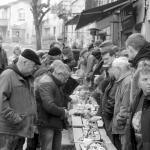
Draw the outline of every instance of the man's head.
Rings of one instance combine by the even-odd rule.
[[[25,49],[21,54],[19,57],[17,64],[17,66],[19,70],[22,74],[22,75],[26,76],[33,75],[38,68],[39,65],[41,65],[38,55],[33,51],[29,49]]]
[[[73,57],[73,53],[70,48],[71,47],[66,47],[62,50],[62,54],[63,60],[69,59],[69,58]]]
[[[62,44],[60,42],[56,41],[55,41],[51,43],[50,48],[50,49],[56,47],[60,49],[61,51],[62,47]]]
[[[101,43],[102,45],[102,40],[98,40],[94,42],[93,45],[93,46],[95,50],[99,50],[100,48]]]
[[[56,60],[48,67],[48,71],[53,72],[56,67],[62,64],[65,64],[60,60]]]
[[[0,37],[0,49],[2,47],[3,39],[4,38]]]
[[[126,41],[125,45],[126,43],[126,48],[128,52],[128,56],[129,60],[133,60],[141,48],[146,44],[146,40],[144,36],[142,34],[138,33],[133,33],[135,34],[130,35]]]
[[[53,74],[61,83],[62,84],[66,83],[68,79],[71,75],[71,71],[68,65],[64,64],[60,64],[62,65],[57,66],[54,70]]]
[[[54,60],[60,60],[61,58],[61,50],[59,48],[55,47],[52,48],[51,47],[48,53],[49,55],[53,57]]]
[[[120,58],[115,58],[115,59],[112,64],[112,66],[113,74],[116,79],[117,80],[123,75],[130,70],[130,63],[129,63],[127,58],[125,57],[118,57]]]
[[[111,65],[116,56],[116,55],[113,49],[111,48],[113,47],[105,47],[101,49],[101,53],[102,59],[104,63],[104,65]]]

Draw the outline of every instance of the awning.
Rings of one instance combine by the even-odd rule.
[[[64,25],[76,25],[77,24],[79,19],[79,15],[76,15],[76,16],[71,19],[72,20],[66,21],[68,22]]]
[[[89,24],[94,22],[94,21],[102,19],[111,14],[118,9],[121,8],[121,7],[131,1],[129,0],[119,0],[115,2],[114,2],[104,5],[97,7],[87,10],[83,11],[80,16],[78,23],[75,30],[77,30]]]

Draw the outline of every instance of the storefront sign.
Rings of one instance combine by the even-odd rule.
[[[122,30],[128,29],[133,27],[135,23],[134,19],[133,6],[131,2],[130,4],[129,4],[122,8],[120,14],[121,14],[121,18]]]

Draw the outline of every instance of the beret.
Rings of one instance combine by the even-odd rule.
[[[23,57],[36,63],[36,64],[41,65],[41,64],[40,60],[38,56],[35,52],[30,49],[25,49],[21,54]]]
[[[61,54],[61,50],[59,48],[55,47],[51,48],[50,48],[49,52],[47,53],[52,56],[56,56]]]
[[[81,50],[80,53],[80,57],[81,57],[85,54],[83,53],[89,52],[85,49],[83,50]]]

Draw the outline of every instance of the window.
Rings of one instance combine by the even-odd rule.
[[[21,21],[25,21],[25,10],[23,9],[19,9],[18,12],[18,20]]]

